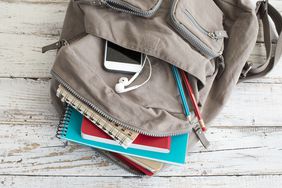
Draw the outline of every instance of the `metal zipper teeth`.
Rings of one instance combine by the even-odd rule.
[[[94,150],[101,154],[104,157],[128,172],[133,175],[144,177],[142,176],[146,176],[143,172],[136,170],[132,169],[124,163],[123,162],[118,160],[115,156],[112,156],[110,152],[95,148],[94,149]],[[66,108],[65,113],[61,119],[57,129],[56,137],[60,139],[64,139],[63,138],[67,132],[68,128],[66,125],[66,123],[68,123],[70,119],[70,114],[69,109],[73,110],[70,105],[67,105]],[[66,142],[68,142],[67,140]]]
[[[201,26],[190,12],[186,9],[185,10],[184,14],[185,12],[185,14],[188,18],[199,31],[208,36],[211,37],[212,32],[207,31],[204,27]],[[214,39],[216,38],[211,38]]]
[[[212,50],[204,43],[197,37],[185,27],[185,26],[178,22],[174,15],[174,9],[176,5],[177,0],[173,0],[175,1],[172,1],[172,5],[171,7],[169,19],[172,26],[181,36],[189,42],[197,49],[206,56],[210,59],[212,59],[221,55],[222,54],[217,53]]]
[[[137,128],[131,126],[120,121],[115,119],[115,118],[108,114],[103,111],[96,106],[80,95],[73,89],[64,81],[61,79],[59,75],[58,75],[53,71],[51,71],[52,76],[61,84],[72,94],[80,100],[89,106],[97,113],[118,125],[122,126],[126,128],[142,134],[155,137],[159,137],[174,136],[184,134],[189,132],[191,127],[192,128],[194,127],[198,124],[194,121],[189,123],[189,130],[176,133],[168,134],[154,134],[146,132]],[[192,118],[195,119],[195,118],[196,117]]]
[[[159,0],[152,9],[148,10],[145,10],[139,9],[135,7],[134,6],[127,3],[113,0],[101,0],[101,3],[106,6],[111,8],[117,11],[121,11],[122,12],[131,14],[143,17],[150,17],[154,15],[157,12],[161,5],[163,0]]]

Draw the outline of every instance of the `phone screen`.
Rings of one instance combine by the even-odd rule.
[[[107,46],[107,50],[106,61],[119,62],[123,63],[136,64],[140,65],[141,63],[141,53],[139,52],[134,51],[126,49],[113,43],[109,42],[108,42]]]

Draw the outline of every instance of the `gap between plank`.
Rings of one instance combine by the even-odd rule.
[[[198,178],[211,177],[250,177],[269,176],[282,176],[282,173],[277,174],[273,173],[275,174],[249,174],[231,175],[187,175],[165,176],[153,176],[152,178],[156,177],[157,178],[164,178],[181,177],[194,177]],[[115,177],[128,178],[144,178],[142,177],[133,175],[131,176],[100,176],[82,175],[39,175],[33,174],[35,175],[27,174],[0,174],[0,178],[1,176],[5,176],[24,177],[96,177],[111,178]]]

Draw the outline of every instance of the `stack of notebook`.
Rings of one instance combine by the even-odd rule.
[[[119,164],[124,167],[138,173],[151,176],[157,172],[163,167],[164,163],[175,164],[180,165],[185,163],[186,149],[187,148],[188,134],[168,137],[154,137],[141,134],[116,124],[112,121],[104,117],[97,113],[70,93],[67,89],[60,85],[57,91],[57,95],[63,102],[67,104],[65,113],[59,126],[58,125],[57,136],[62,139],[95,148],[100,152]]]

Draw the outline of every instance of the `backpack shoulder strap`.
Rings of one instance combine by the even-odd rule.
[[[266,52],[266,59],[264,63],[259,66],[255,67],[251,64],[252,63],[247,62],[241,74],[240,81],[240,82],[243,81],[264,76],[270,71],[279,60],[282,54],[282,17],[278,11],[266,0],[267,1],[259,1],[257,4],[257,10],[256,8],[258,19],[262,21],[264,37],[264,40]],[[272,20],[275,26],[275,28],[270,25],[270,19]],[[274,33],[278,33],[278,37],[277,38]]]

